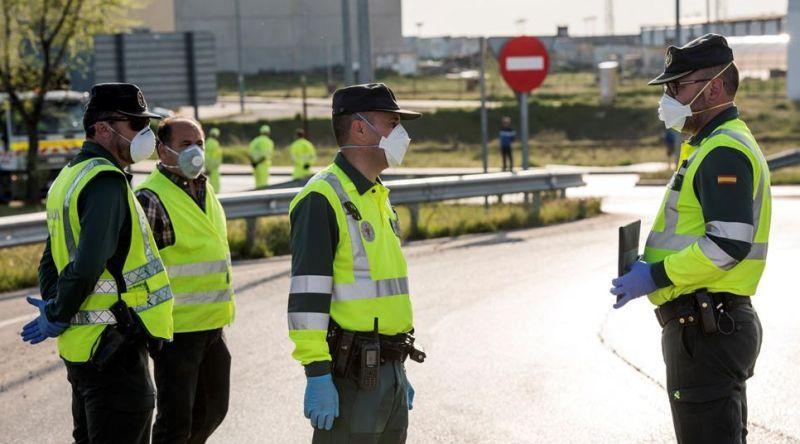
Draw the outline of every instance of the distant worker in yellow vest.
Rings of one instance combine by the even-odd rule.
[[[260,135],[252,140],[249,146],[249,158],[254,170],[255,188],[262,188],[268,186],[269,180],[269,171],[271,166],[274,149],[274,143],[269,136],[271,131],[269,124],[260,126]]]
[[[122,169],[152,156],[156,144],[149,119],[161,117],[148,111],[142,91],[134,84],[111,83],[94,85],[83,118],[86,140],[77,156],[61,171],[49,190],[46,204],[48,237],[39,268],[39,282],[44,301],[30,298],[29,302],[39,308],[39,316],[23,328],[23,339],[34,344],[57,335],[59,355],[65,363],[67,376],[72,388],[73,440],[78,443],[149,443],[155,395],[148,365],[148,344],[155,352],[162,341],[172,339],[173,296],[165,269],[143,211],[129,184],[131,176]]]
[[[220,136],[220,130],[217,128],[212,128],[209,132],[209,137],[206,138],[205,143],[205,163],[210,183],[216,193],[220,193],[221,189],[220,174],[220,167],[222,163],[223,157],[222,149],[218,139]]]
[[[311,175],[311,167],[316,160],[316,151],[313,145],[305,136],[305,131],[302,129],[296,129],[296,140],[290,145],[289,150],[292,161],[294,165],[293,179],[303,179]]]
[[[230,324],[234,317],[232,273],[226,228],[226,217],[218,199],[202,173],[204,165],[204,137],[199,123],[192,119],[177,117],[163,120],[157,129],[159,165],[137,188],[136,195],[145,211],[160,253],[165,265],[175,297],[173,314],[175,331],[174,340],[153,355],[157,393],[157,415],[153,429],[153,443],[204,443],[225,418],[228,408],[231,359],[223,337],[223,327]]]
[[[740,117],[734,100],[739,84],[739,76],[731,49],[723,35],[707,34],[680,47],[670,46],[667,51],[664,72],[649,83],[662,86],[664,91],[659,106],[659,116],[666,126],[690,136],[688,156],[682,160],[669,185],[647,240],[643,260],[634,263],[628,273],[612,281],[611,293],[617,297],[616,309],[645,294],[656,307],[656,315],[662,330],[662,351],[666,369],[666,387],[678,443],[746,443],[748,416],[746,382],[753,375],[762,340],[762,326],[752,302],[766,264],[771,216],[770,172],[763,154],[749,128]]]

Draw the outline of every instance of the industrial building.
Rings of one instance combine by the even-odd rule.
[[[243,73],[299,71],[343,64],[343,51],[342,0],[158,0],[133,12],[132,17],[140,23],[140,27],[156,32],[209,31],[214,35],[216,44],[216,63],[219,72],[233,72],[238,70],[238,33],[241,32],[242,65]],[[369,0],[369,10],[373,60],[383,60],[398,56],[404,52],[400,0]],[[351,0],[349,9],[352,38],[352,49],[354,64],[358,59],[358,44],[356,2]]]

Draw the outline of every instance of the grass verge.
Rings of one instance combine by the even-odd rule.
[[[0,292],[12,291],[19,289],[32,287],[38,285],[38,265],[44,248],[44,244],[36,244],[32,245],[3,249],[0,255]]]

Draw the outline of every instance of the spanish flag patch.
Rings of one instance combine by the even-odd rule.
[[[717,180],[718,185],[735,185],[737,182],[737,176],[733,175],[718,175]]]

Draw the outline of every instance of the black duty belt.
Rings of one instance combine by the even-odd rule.
[[[683,295],[656,308],[655,313],[658,321],[662,328],[672,321],[676,320],[680,325],[691,325],[701,321],[701,316],[705,313],[713,312],[719,308],[730,311],[744,305],[751,306],[751,302],[750,297],[721,292],[717,293],[707,292],[701,290],[689,294]],[[707,298],[702,297],[707,294]]]

